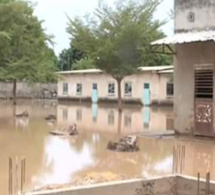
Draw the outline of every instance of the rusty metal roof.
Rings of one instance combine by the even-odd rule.
[[[181,44],[185,43],[200,42],[211,41],[215,41],[215,31],[192,31],[194,32],[178,33],[176,34],[171,37],[167,37],[156,41],[152,42],[151,45],[168,45]]]

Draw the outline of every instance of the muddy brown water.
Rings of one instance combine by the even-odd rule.
[[[139,138],[140,151],[133,153],[120,153],[107,151],[106,147],[109,140],[116,140],[120,137],[128,134],[144,132],[150,133],[161,132],[171,130],[173,123],[173,112],[171,107],[165,108],[153,108],[129,107],[124,109],[122,115],[119,115],[115,107],[110,105],[102,106],[95,105],[65,104],[58,104],[54,102],[30,101],[19,101],[15,108],[10,102],[4,101],[0,101],[0,146],[1,150],[0,161],[0,194],[8,194],[8,157],[26,157],[26,190],[31,191],[47,185],[71,183],[79,186],[85,183],[81,180],[91,179],[97,180],[97,182],[115,180],[134,178],[148,178],[169,175],[173,173],[177,173],[195,176],[199,171],[203,177],[207,171],[210,171],[213,180],[215,177],[214,171],[215,165],[215,144],[211,141],[184,138],[180,139],[170,138]],[[60,126],[73,123],[75,122],[79,131],[79,135],[71,138],[62,138],[50,135],[49,132]],[[52,113],[58,117],[56,123],[48,122],[43,118]],[[18,114],[26,110],[30,113],[30,118],[19,118],[13,116]],[[173,145],[176,149],[173,156]]]

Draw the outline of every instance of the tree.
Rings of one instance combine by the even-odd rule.
[[[157,20],[153,20],[153,15],[156,9],[159,4],[158,0],[147,0],[143,1],[127,0],[118,0],[115,5],[115,7],[109,7],[104,4],[100,4],[99,8],[94,13],[93,17],[86,20],[79,18],[71,19],[67,30],[71,37],[72,44],[78,49],[82,51],[88,56],[95,61],[97,67],[103,70],[107,73],[111,75],[116,79],[118,86],[118,107],[120,112],[122,110],[121,83],[124,77],[137,72],[137,67],[142,66],[147,66],[160,65],[166,61],[165,56],[151,54],[150,49],[150,43],[155,40],[164,37],[164,34],[159,29],[163,23]]]
[[[84,53],[79,50],[78,50],[71,46],[70,48],[62,50],[62,51],[59,56],[59,70],[65,71],[66,70],[72,70],[73,68],[73,64],[74,64],[78,61],[82,59],[84,55],[82,54]]]
[[[76,70],[91,69],[96,68],[95,65],[95,63],[93,59],[87,58],[82,58],[82,59],[78,61],[73,65],[73,69]]]
[[[13,93],[14,105],[16,102],[16,85],[17,81],[40,82],[44,82],[48,79],[53,79],[57,77],[55,73],[57,66],[56,61],[56,57],[52,49],[48,48],[48,44],[52,43],[51,39],[52,37],[45,34],[44,30],[42,28],[42,22],[37,19],[33,14],[33,6],[26,2],[19,1],[15,0],[1,0],[0,3],[0,79],[6,81],[13,81]]]

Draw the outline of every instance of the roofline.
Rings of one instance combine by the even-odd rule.
[[[99,69],[86,69],[84,70],[77,70],[61,71],[57,72],[57,73],[62,75],[71,74],[96,74],[105,73],[105,72]],[[142,72],[148,72],[152,71],[151,72],[155,71],[159,72],[157,71],[173,70],[174,65],[166,65],[164,66],[151,66],[139,67],[138,70]]]
[[[180,33],[177,33],[169,37],[167,37],[151,42],[152,47],[153,46],[160,45],[167,45],[184,44],[189,43],[200,42],[215,41],[215,31],[213,30],[205,30],[203,31],[192,31]]]

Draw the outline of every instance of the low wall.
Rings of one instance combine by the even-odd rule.
[[[45,99],[56,98],[57,96],[57,84],[55,83],[38,83],[30,85],[30,84],[23,82],[18,82],[17,85],[17,98],[47,98]],[[10,98],[12,97],[13,85],[12,83],[6,82],[8,83],[2,82],[0,82],[0,98]]]
[[[214,181],[210,181],[209,190],[209,194],[207,191],[206,187],[206,183],[205,179],[200,179],[199,186],[199,194],[198,191],[197,178],[190,177],[178,176],[177,177],[177,195],[195,195],[193,194],[200,195],[209,195],[215,194],[215,183]]]
[[[105,184],[101,184],[83,187],[77,187],[68,189],[60,190],[47,191],[35,193],[25,194],[28,195],[146,195],[150,194],[163,195],[174,195],[174,189],[175,188],[171,187],[175,185],[175,178],[173,177],[168,177],[160,179],[145,180],[139,179],[127,181],[117,182],[113,182]]]
[[[201,195],[210,194],[215,194],[215,182],[211,181],[209,187],[209,193],[207,192],[206,187],[206,181],[203,179],[200,180],[199,189],[199,194],[198,189],[197,178],[177,175],[177,176],[162,177],[148,180],[138,179],[126,181],[116,182],[107,183],[80,187],[76,187],[60,190],[44,191],[32,193],[28,193],[25,195],[122,195],[177,195],[192,195],[197,194]]]

